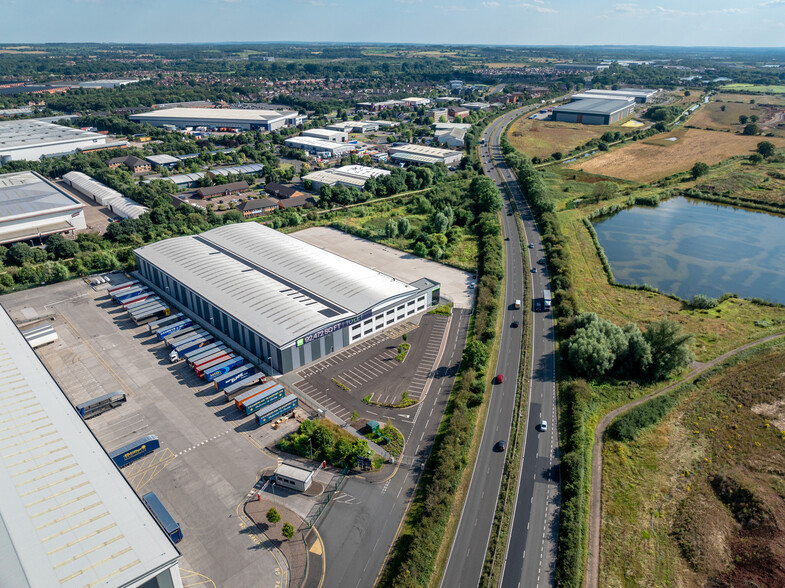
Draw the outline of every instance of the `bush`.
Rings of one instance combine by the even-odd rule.
[[[705,295],[701,294],[695,294],[689,303],[691,307],[698,309],[710,309],[716,307],[719,303],[717,299],[709,297]]]
[[[282,534],[283,534],[285,538],[290,539],[294,536],[295,532],[294,526],[287,522],[286,521],[283,525],[282,530]]]
[[[677,399],[674,395],[665,394],[652,399],[631,409],[617,418],[607,429],[607,434],[611,439],[621,442],[629,442],[635,439],[640,431],[657,423],[665,417],[677,404]]]
[[[274,524],[280,521],[281,517],[278,511],[274,508],[270,508],[266,515],[266,519],[270,524]]]

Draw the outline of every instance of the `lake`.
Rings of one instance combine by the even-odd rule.
[[[680,197],[661,202],[657,207],[636,206],[594,222],[594,227],[618,282],[624,284],[647,284],[685,299],[699,293],[715,298],[730,291],[744,298],[758,297],[785,304],[785,217]]]

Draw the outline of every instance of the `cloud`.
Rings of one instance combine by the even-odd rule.
[[[482,6],[486,8],[490,8],[499,7],[501,3],[493,1],[488,1],[490,2],[482,2]]]
[[[540,2],[537,0],[531,0],[539,3],[534,4],[526,2],[516,5],[519,7],[524,8],[528,10],[532,10],[540,13],[555,14],[559,11],[546,7],[541,4],[545,4],[540,0]]]
[[[785,5],[785,0],[769,0],[760,4],[761,7],[780,6]]]

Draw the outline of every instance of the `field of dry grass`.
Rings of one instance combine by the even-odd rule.
[[[710,378],[701,388],[695,389],[671,415],[652,429],[643,431],[630,443],[609,442],[606,446],[604,468],[601,586],[657,585],[662,586],[783,586],[785,573],[782,563],[785,552],[785,484],[781,478],[785,467],[785,433],[782,429],[785,393],[781,384],[785,367],[785,346],[781,341]]]
[[[738,102],[749,103],[751,99],[757,104],[780,105],[785,105],[785,97],[781,96],[761,94],[752,95],[746,94],[720,93],[716,95],[716,99],[726,102]]]
[[[754,116],[758,117],[757,124],[767,132],[771,132],[779,136],[785,135],[785,129],[777,127],[783,122],[783,106],[764,106],[760,104],[750,104],[749,101],[745,102],[732,101],[726,102],[718,99],[703,106],[690,118],[689,124],[696,127],[720,130],[732,130],[739,131],[744,127],[739,121],[740,116],[750,117]]]
[[[754,152],[758,142],[763,141],[762,137],[740,135],[724,132],[695,129],[689,129],[676,134],[667,133],[653,137],[651,141],[632,143],[625,146],[566,166],[571,169],[580,169],[587,172],[641,182],[648,182],[691,169],[696,162],[703,162],[712,165],[736,155],[747,155]],[[785,139],[775,137],[765,138],[779,147],[785,146]],[[678,137],[669,145],[663,140],[669,137]]]
[[[587,125],[550,121],[533,120],[523,117],[515,121],[507,134],[512,145],[518,150],[530,157],[548,158],[555,152],[561,152],[565,155],[573,149],[584,144],[590,140],[602,136],[607,130],[617,130],[625,133],[626,128],[618,126]]]

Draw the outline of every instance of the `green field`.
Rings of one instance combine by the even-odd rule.
[[[758,93],[765,94],[785,94],[785,85],[767,85],[745,84],[729,84],[722,87],[722,90],[730,92],[737,91]]]

